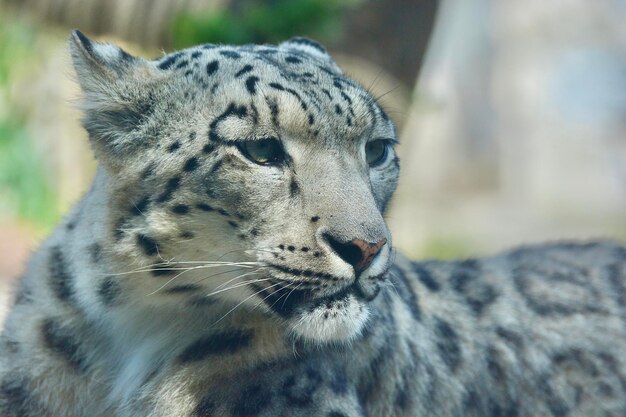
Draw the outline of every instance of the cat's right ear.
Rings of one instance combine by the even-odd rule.
[[[115,165],[123,162],[123,158],[132,154],[142,143],[141,129],[149,119],[150,111],[154,104],[150,94],[158,77],[158,71],[145,59],[131,55],[115,45],[93,41],[75,29],[71,34],[69,43],[73,62],[79,83],[84,94],[81,107],[84,112],[83,125],[89,134],[97,159],[103,162]]]
[[[95,93],[114,93],[116,89],[110,89],[132,71],[134,67],[142,64],[143,59],[133,56],[116,46],[108,43],[101,43],[93,41],[78,30],[73,30],[70,37],[70,49],[75,70],[81,87],[86,94]]]

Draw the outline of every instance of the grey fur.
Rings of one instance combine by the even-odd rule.
[[[276,46],[200,46],[150,61],[128,55],[115,46],[95,43],[75,31],[70,43],[78,78],[85,93],[85,125],[101,165],[90,193],[32,257],[0,340],[0,415],[5,416],[118,416],[309,416],[332,417],[393,416],[522,416],[618,417],[626,415],[626,248],[610,242],[565,243],[522,248],[491,258],[447,262],[431,261],[414,263],[393,254],[383,212],[396,186],[398,175],[394,127],[369,93],[342,73],[320,45],[300,38]],[[388,240],[370,267],[357,276],[329,242],[329,235],[337,242]],[[278,165],[259,165],[248,159],[238,147],[242,140],[279,139],[288,156]],[[380,139],[389,141],[389,153],[379,166],[368,167],[364,159],[365,142]]]

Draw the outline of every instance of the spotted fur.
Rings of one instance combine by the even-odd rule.
[[[0,415],[27,417],[125,417],[286,416],[361,417],[369,416],[624,417],[626,403],[626,248],[610,242],[567,243],[521,248],[491,258],[444,262],[412,262],[392,252],[392,240],[382,216],[397,183],[399,164],[393,148],[396,136],[392,123],[368,92],[343,74],[321,45],[300,37],[276,46],[198,46],[150,61],[131,56],[113,45],[96,43],[75,31],[69,45],[84,96],[84,123],[100,166],[91,190],[31,259],[0,339]],[[285,151],[280,164],[258,165],[241,149],[244,141],[278,140]],[[385,140],[385,157],[369,167],[365,160],[365,143]],[[357,268],[368,248],[377,247],[373,262]]]

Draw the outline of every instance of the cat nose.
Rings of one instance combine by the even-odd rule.
[[[386,243],[387,239],[384,238],[375,243],[370,243],[360,239],[354,239],[348,242],[342,243],[329,234],[323,236],[333,250],[340,258],[353,267],[357,276],[369,267],[375,257]]]

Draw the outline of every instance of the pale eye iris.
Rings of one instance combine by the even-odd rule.
[[[279,141],[275,139],[261,139],[259,140],[253,140],[242,142],[239,146],[240,151],[249,159],[256,163],[263,165],[273,165],[278,164],[284,161],[285,155],[282,147]]]
[[[386,141],[382,140],[376,140],[370,142],[366,144],[365,150],[366,158],[366,162],[371,166],[376,166],[380,164],[385,161],[387,154],[388,150],[388,146]]]

